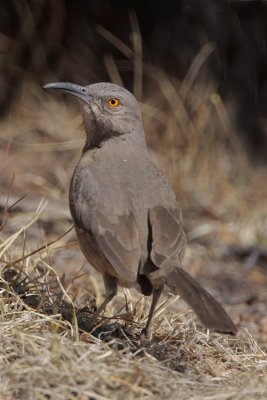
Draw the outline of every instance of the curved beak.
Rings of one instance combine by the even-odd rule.
[[[87,94],[86,93],[86,87],[71,83],[67,82],[58,82],[54,83],[50,83],[43,86],[44,89],[52,89],[59,90],[64,92],[75,96],[79,98],[87,103],[89,103],[92,101],[93,97]]]

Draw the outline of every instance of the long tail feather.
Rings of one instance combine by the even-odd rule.
[[[237,328],[222,306],[214,299],[212,295],[208,293],[206,289],[191,276],[174,262],[169,262],[162,265],[159,270],[155,271],[151,275],[152,280],[156,279],[167,285],[174,293],[180,295],[196,313],[202,323],[209,329],[214,330],[219,332],[235,334],[237,332]]]

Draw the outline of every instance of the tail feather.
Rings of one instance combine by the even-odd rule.
[[[225,333],[236,334],[237,328],[229,316],[224,309],[202,285],[174,262],[169,262],[159,268],[160,269],[152,273],[152,281],[155,279],[160,281],[165,284],[176,294],[181,296],[195,312],[203,324],[209,329]]]

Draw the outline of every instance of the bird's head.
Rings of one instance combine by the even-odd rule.
[[[104,140],[114,136],[119,136],[131,133],[143,135],[143,129],[140,109],[136,98],[127,90],[115,84],[103,82],[92,84],[88,86],[82,86],[71,83],[63,82],[45,84],[44,89],[56,89],[75,96],[82,100],[83,104],[83,109],[84,123],[88,139],[91,147],[96,146]]]

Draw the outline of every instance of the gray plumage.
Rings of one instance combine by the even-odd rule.
[[[81,248],[89,263],[103,275],[107,297],[96,313],[95,317],[102,311],[117,292],[117,285],[125,287],[134,287],[147,296],[153,294],[152,305],[144,332],[148,331],[155,307],[165,283],[176,294],[180,294],[193,309],[207,328],[223,332],[236,333],[236,328],[232,321],[220,304],[194,279],[180,267],[186,246],[181,213],[174,194],[166,178],[150,160],[147,151],[139,106],[134,96],[125,89],[110,83],[99,83],[83,87],[68,83],[59,83],[46,84],[45,89],[58,89],[79,97],[82,101],[86,141],[81,158],[77,165],[72,178],[69,195],[70,209]]]

